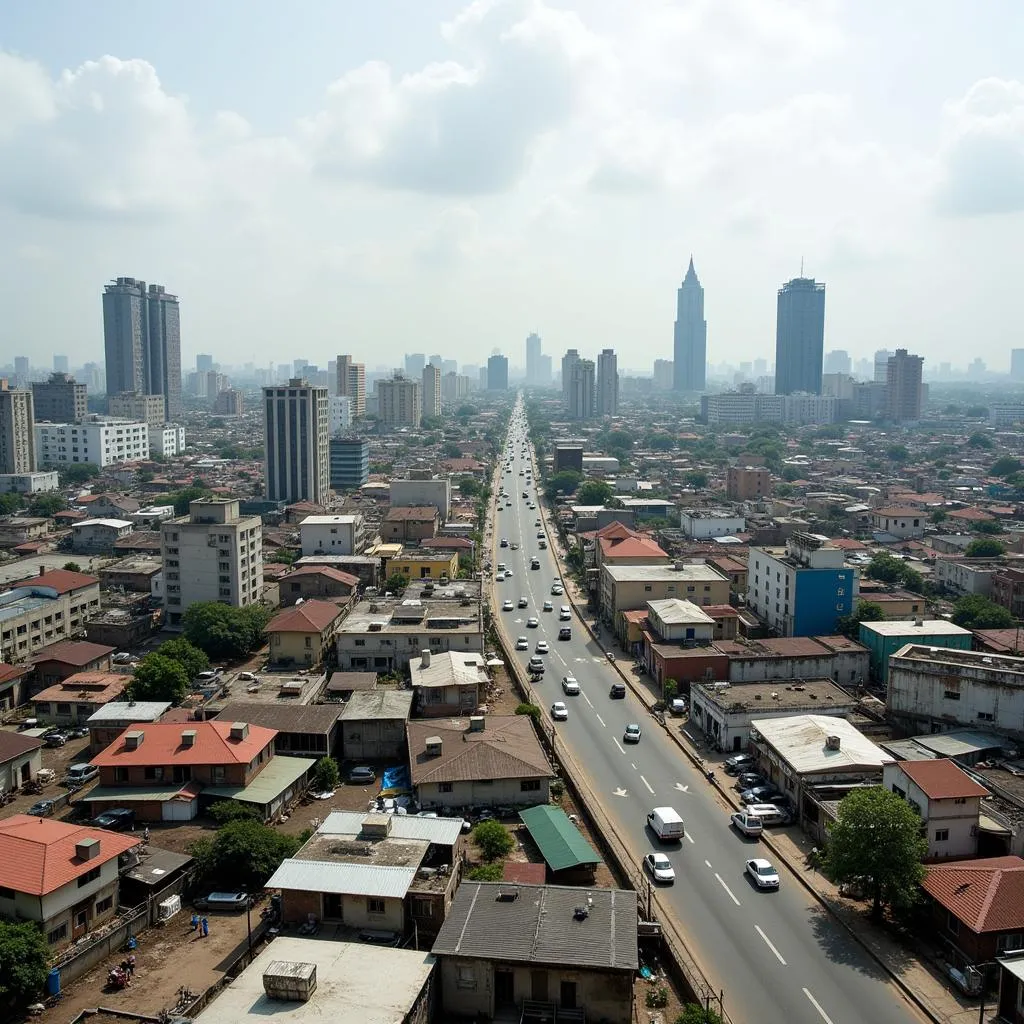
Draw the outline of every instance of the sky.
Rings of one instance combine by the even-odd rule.
[[[526,335],[536,329],[556,362],[569,346],[588,356],[613,346],[621,369],[649,371],[655,358],[670,358],[676,292],[691,254],[705,291],[709,363],[774,357],[775,297],[780,283],[803,272],[826,283],[826,349],[847,349],[855,358],[897,346],[958,367],[979,355],[995,371],[1008,368],[1010,347],[1023,346],[1024,298],[1019,262],[1024,213],[1024,4],[1014,0],[585,0],[302,0],[188,0],[172,5],[52,0],[4,6],[0,39],[0,364],[25,353],[37,366],[64,352],[74,365],[103,358],[101,288],[113,276],[132,276],[163,284],[181,298],[183,366],[205,351],[227,364],[288,362],[299,356],[319,365],[345,351],[373,367],[398,365],[407,351],[481,364],[495,348],[521,366]]]

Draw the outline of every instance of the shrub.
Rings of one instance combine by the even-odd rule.
[[[326,756],[317,761],[313,768],[312,781],[312,789],[321,792],[326,792],[336,789],[340,783],[340,773],[337,763],[333,758]]]
[[[664,986],[656,986],[647,990],[645,997],[646,1006],[651,1009],[660,1009],[666,1007],[668,1003],[668,989]]]
[[[473,842],[479,847],[486,860],[494,861],[504,857],[511,851],[514,845],[513,837],[499,821],[491,820],[479,823],[473,830],[472,835]]]
[[[258,815],[254,807],[235,800],[224,800],[213,803],[209,808],[208,813],[220,826],[231,821],[249,819],[257,819]]]
[[[532,703],[524,702],[519,704],[515,710],[515,715],[525,715],[529,716],[536,722],[540,722],[541,712],[540,707]]]
[[[503,862],[499,861],[495,861],[472,868],[467,874],[468,880],[479,881],[494,882],[501,881],[503,877]]]

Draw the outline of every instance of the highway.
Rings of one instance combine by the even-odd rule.
[[[558,622],[558,608],[570,600],[549,594],[552,582],[561,578],[553,538],[547,550],[539,550],[535,521],[543,516],[541,508],[530,510],[521,495],[526,486],[519,470],[533,470],[532,447],[525,458],[521,454],[526,430],[521,399],[512,417],[512,472],[504,473],[508,446],[500,457],[497,479],[512,498],[508,509],[504,498],[495,504],[493,565],[504,561],[514,577],[493,584],[494,612],[508,640],[528,636],[530,650],[508,653],[526,664],[540,639],[550,644],[543,681],[534,686],[547,717],[551,703],[562,699],[569,707],[569,720],[554,723],[557,734],[584,771],[618,834],[639,865],[645,853],[661,849],[671,858],[676,874],[675,885],[658,890],[713,988],[725,991],[725,1010],[736,1024],[909,1024],[925,1019],[894,986],[885,971],[820,906],[780,863],[781,886],[777,892],[758,892],[747,879],[743,866],[750,857],[771,856],[759,841],[745,840],[729,826],[729,810],[706,778],[691,765],[630,689],[625,700],[609,698],[610,685],[621,679],[574,613],[571,623]],[[686,837],[676,848],[660,845],[646,829],[646,815],[654,806],[672,805],[685,819]],[[639,744],[627,746],[622,741],[626,724],[638,723],[644,733]],[[560,683],[564,674],[574,674],[582,689],[579,696],[564,696]],[[529,607],[502,612],[503,600],[527,598]],[[557,640],[560,625],[572,625],[572,640]],[[519,550],[497,547],[500,537],[519,544]],[[529,498],[540,506],[535,475]],[[530,615],[541,620],[536,629],[525,626]],[[540,560],[540,570],[529,569],[533,556]],[[541,611],[546,599],[554,603],[552,612]]]

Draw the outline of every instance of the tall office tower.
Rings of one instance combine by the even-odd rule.
[[[579,362],[580,357],[577,349],[573,348],[566,351],[561,361],[561,385],[564,405],[568,408],[570,403],[571,384],[574,366]]]
[[[458,374],[458,364],[456,360],[452,359],[444,359],[441,365],[442,375],[445,375],[450,373],[454,374]]]
[[[196,357],[196,371],[201,374],[211,372],[214,368],[214,361],[212,355],[208,354],[198,354]]]
[[[88,392],[95,394],[105,393],[105,376],[104,369],[101,365],[94,362],[89,362],[84,364],[82,371]]]
[[[292,376],[297,378],[297,377],[303,376],[309,364],[308,360],[304,358],[295,358],[292,363]]]
[[[330,442],[330,481],[332,489],[339,491],[360,487],[367,482],[369,469],[369,443],[365,438],[343,437],[331,437]]]
[[[894,422],[913,422],[920,419],[921,409],[923,357],[908,354],[907,349],[897,349],[893,356],[888,359],[886,385],[886,417]]]
[[[480,390],[486,390],[488,386],[488,368],[486,365],[479,368],[478,375],[478,385]]]
[[[366,415],[366,387],[365,364],[353,362],[351,354],[337,355],[336,366],[337,383],[336,392],[339,397],[348,397],[351,401],[351,414],[354,421]]]
[[[161,551],[164,568],[165,606],[169,628],[180,628],[182,614],[192,604],[198,602],[217,602],[243,608],[260,601],[263,582],[262,523],[260,516],[241,516],[239,499],[202,498],[190,502],[188,515],[168,520],[161,524]]]
[[[23,389],[27,388],[29,383],[28,379],[30,370],[29,358],[24,356],[19,356],[14,359],[15,377],[15,383],[17,388]]]
[[[390,427],[420,427],[423,413],[421,382],[401,375],[397,370],[395,376],[389,380],[378,380],[376,385],[378,398],[378,417],[383,424]]]
[[[264,464],[265,493],[268,500],[292,503],[303,500],[323,505],[329,486],[329,399],[327,387],[311,386],[304,378],[292,378],[287,385],[263,388],[265,441]]]
[[[846,350],[833,350],[826,353],[824,360],[824,372],[831,374],[840,374],[849,375],[851,372],[851,358]]]
[[[572,365],[570,378],[568,412],[570,417],[576,419],[592,419],[595,414],[595,366],[594,361],[586,359],[579,359]]]
[[[617,357],[613,349],[603,349],[598,355],[596,371],[596,382],[595,411],[598,416],[613,416],[617,414],[619,388],[619,377],[617,367]]]
[[[72,423],[83,419],[87,413],[87,392],[86,385],[77,383],[74,378],[63,372],[53,372],[47,382],[33,382],[31,387],[33,398],[33,408],[34,418],[36,422],[47,421],[57,423]]]
[[[452,372],[443,374],[441,383],[442,395],[442,405],[451,406],[468,396],[471,388],[471,378],[465,375]]]
[[[704,316],[704,290],[697,277],[691,256],[686,274],[677,293],[677,315],[674,328],[674,357],[673,362],[674,390],[678,392],[704,391],[706,384],[707,326]]]
[[[775,394],[807,393],[820,395],[823,360],[825,285],[812,279],[800,277],[788,282],[778,291],[775,386]]]
[[[165,401],[166,420],[179,419],[181,412],[180,308],[177,296],[167,293],[162,286],[127,277],[120,277],[105,286],[103,302],[105,351],[108,394],[135,392],[142,394],[163,394]]]
[[[404,360],[405,376],[417,380],[421,377],[426,361],[425,355],[420,353],[405,354]]]
[[[32,393],[27,390],[9,389],[7,380],[0,377],[0,474],[22,474],[35,472],[36,468],[34,419]]]
[[[69,369],[69,363],[68,356],[55,354],[53,357],[53,368],[54,372],[67,374]]]
[[[766,359],[762,358],[758,358],[753,361],[753,372],[756,378],[757,377],[766,375],[768,371],[768,364]]]
[[[884,384],[887,382],[888,368],[888,361],[895,354],[891,351],[882,349],[875,352],[873,362],[873,382]]]
[[[542,383],[539,379],[542,341],[539,335],[534,332],[527,336],[525,346],[526,360],[526,384],[531,387]]]
[[[440,354],[432,354],[427,361],[428,364],[432,364],[440,369],[443,364],[443,360]]]
[[[430,362],[424,368],[422,374],[422,400],[424,417],[439,417],[442,413],[442,395],[440,363]]]
[[[1012,380],[1019,381],[1024,380],[1024,348],[1011,349],[1010,375]]]
[[[653,374],[653,386],[655,390],[662,391],[668,391],[672,390],[674,381],[674,365],[672,360],[658,359],[654,361]]]
[[[488,358],[487,367],[487,381],[486,386],[488,391],[506,391],[508,387],[508,362],[507,357],[496,353]]]

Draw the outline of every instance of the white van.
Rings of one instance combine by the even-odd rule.
[[[789,823],[790,815],[774,804],[747,804],[744,809],[746,814],[759,818],[764,826],[780,825]]]
[[[679,841],[683,836],[685,831],[683,818],[671,807],[656,807],[647,816],[648,824],[659,840],[663,842]]]

